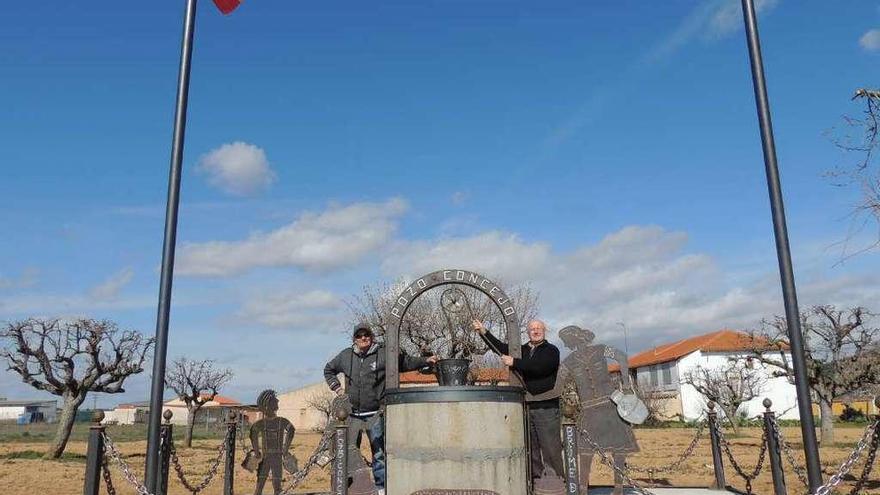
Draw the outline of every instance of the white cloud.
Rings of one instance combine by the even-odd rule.
[[[466,191],[456,191],[451,195],[450,200],[454,206],[460,206],[464,204],[470,197],[470,193]]]
[[[99,284],[89,290],[88,293],[91,298],[98,301],[105,301],[117,299],[120,293],[131,281],[134,275],[134,270],[128,267],[115,273]]]
[[[197,172],[207,176],[209,184],[227,193],[237,196],[249,196],[261,192],[269,187],[276,179],[276,174],[271,168],[264,150],[252,144],[241,142],[224,144],[202,156],[196,168]]]
[[[880,51],[880,29],[871,29],[862,35],[859,41],[860,46],[864,49],[868,51]]]
[[[327,271],[354,264],[387,244],[397,228],[397,219],[409,208],[403,199],[395,198],[382,203],[357,203],[342,207],[332,206],[322,213],[305,212],[293,222],[268,233],[255,233],[242,241],[213,241],[201,243],[185,243],[181,249],[176,270],[179,275],[210,276],[228,276],[242,273],[258,267],[295,267],[315,271]]]
[[[39,271],[35,268],[25,268],[18,277],[6,277],[0,274],[0,290],[29,288],[35,286],[38,282]]]
[[[713,36],[718,37],[723,37],[731,34],[743,28],[744,24],[741,1],[739,0],[727,0],[713,12],[708,24],[708,33]],[[756,12],[759,14],[770,10],[778,6],[779,0],[757,0],[755,3]]]
[[[384,261],[382,267],[386,276],[411,278],[443,268],[464,268],[503,280],[507,284],[529,283],[540,295],[541,314],[556,328],[570,324],[584,325],[594,329],[603,340],[618,338],[619,321],[628,325],[632,349],[643,349],[655,344],[725,328],[751,329],[756,327],[762,318],[782,313],[782,301],[777,274],[770,273],[743,281],[734,274],[726,273],[711,255],[687,252],[688,234],[651,226],[629,226],[612,233],[597,242],[564,252],[556,252],[545,242],[527,242],[514,234],[492,231],[469,237],[449,238],[432,241],[399,242]],[[803,307],[813,304],[834,303],[841,305],[868,304],[880,295],[880,277],[866,276],[856,278],[824,274],[800,280],[799,291]]]
[[[246,301],[238,313],[238,317],[245,320],[257,322],[270,327],[287,329],[297,331],[311,331],[328,332],[332,330],[338,330],[340,322],[344,320],[344,302],[333,293],[323,290],[304,291],[300,290],[285,290],[256,294]]]

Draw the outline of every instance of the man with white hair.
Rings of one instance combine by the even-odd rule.
[[[490,333],[479,320],[473,320],[472,325],[475,331],[484,336],[494,349],[502,354],[501,359],[503,364],[518,372],[522,376],[525,387],[528,392],[527,405],[530,428],[529,434],[530,444],[530,463],[533,478],[541,477],[547,467],[551,468],[557,476],[564,476],[562,453],[560,408],[559,407],[559,392],[555,387],[560,361],[559,349],[545,339],[547,327],[541,320],[531,320],[527,326],[529,341],[521,347],[521,358],[514,358],[509,355],[509,346]]]

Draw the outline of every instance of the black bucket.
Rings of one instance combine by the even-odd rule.
[[[467,359],[442,359],[437,362],[437,378],[440,386],[458,386],[467,385],[467,380],[471,361]]]

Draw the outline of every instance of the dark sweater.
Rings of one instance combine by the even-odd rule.
[[[356,352],[354,346],[344,349],[324,366],[324,378],[331,390],[335,391],[339,389],[341,385],[336,375],[340,373],[344,374],[346,381],[346,391],[349,397],[354,413],[367,413],[377,411],[380,407],[385,393],[385,365],[386,355],[385,346],[375,344],[364,353]],[[414,370],[426,365],[428,361],[424,358],[407,356],[402,350],[399,354],[398,367],[400,371]]]
[[[554,388],[560,361],[559,348],[545,340],[533,348],[530,344],[523,344],[521,350],[522,358],[514,358],[512,368],[520,372],[525,383],[526,390],[534,396],[548,391]],[[487,331],[484,335],[499,351],[505,354],[509,354],[509,346]]]

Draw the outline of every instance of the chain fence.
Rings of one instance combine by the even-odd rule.
[[[194,484],[187,478],[178,456],[177,450],[172,439],[168,446],[172,465],[179,480],[184,487],[194,495],[197,495],[207,487],[218,473],[219,467],[221,462],[225,456],[228,437],[231,432],[227,431],[227,435],[223,442],[217,448],[217,454],[212,463],[207,474],[198,484]]]
[[[609,467],[618,475],[623,482],[634,490],[640,495],[657,495],[645,487],[640,483],[629,476],[625,468],[618,467],[613,459],[613,455],[607,454],[603,448],[592,439],[586,429],[580,428],[580,436],[590,444],[593,449],[600,457],[603,463]]]
[[[746,493],[750,495],[753,493],[752,488],[752,481],[762,472],[767,452],[767,441],[766,432],[763,433],[761,439],[761,448],[754,469],[747,473],[737,461],[730,448],[730,445],[726,438],[720,425],[716,423],[715,428],[719,441],[720,446],[737,474],[745,481],[746,489]]]
[[[688,446],[676,460],[668,465],[664,466],[639,467],[634,465],[626,464],[625,468],[628,473],[636,473],[647,474],[650,481],[654,482],[657,474],[667,473],[677,471],[683,465],[685,461],[692,457],[698,444],[704,433],[707,422],[702,420],[698,425],[697,431]]]
[[[864,468],[860,478],[856,482],[856,484],[850,494],[854,495],[858,493],[870,474],[876,455],[879,439],[880,419],[875,419],[866,429],[853,452],[849,456],[838,468],[836,473],[824,484],[820,488],[816,490],[815,495],[830,495],[836,487],[841,484],[845,477],[852,469],[865,450],[869,447],[871,448]]]
[[[153,495],[138,479],[115,445],[107,434],[103,432],[103,438],[105,446],[105,454],[110,457],[119,468],[124,478],[135,490],[140,495]],[[108,493],[115,495],[115,489],[113,486],[106,461],[104,464],[104,478],[108,488]]]
[[[782,432],[781,426],[778,422],[778,418],[774,415],[772,418],[773,431],[778,445],[784,456],[787,462],[803,486],[807,487],[809,484],[806,473],[806,468],[796,460],[793,450],[787,442]]]

